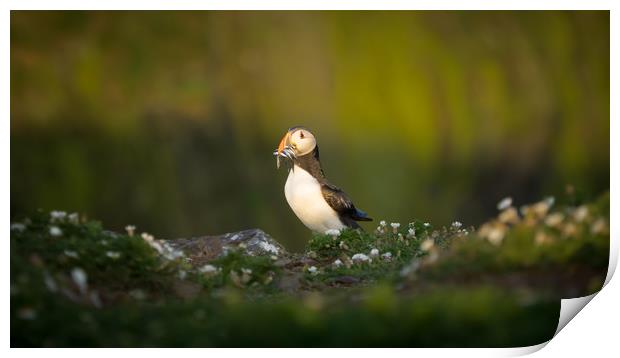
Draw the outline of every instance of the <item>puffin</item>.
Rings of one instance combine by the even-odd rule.
[[[289,128],[282,138],[274,154],[277,168],[279,169],[281,160],[287,160],[289,172],[284,188],[285,197],[290,207],[302,223],[311,230],[322,234],[332,232],[336,230],[340,231],[346,228],[358,229],[362,230],[357,221],[373,221],[364,211],[356,208],[352,201],[344,191],[329,182],[325,176],[320,161],[319,150],[315,136],[309,129],[301,126]]]

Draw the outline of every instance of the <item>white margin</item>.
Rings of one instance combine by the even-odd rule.
[[[172,1],[154,0],[150,1],[118,0],[96,1],[62,0],[26,0],[20,1],[6,0],[2,2],[3,9],[0,22],[4,34],[0,45],[3,49],[0,94],[0,106],[6,115],[3,125],[4,133],[8,137],[3,146],[0,163],[7,170],[2,178],[5,189],[1,210],[6,221],[10,216],[10,58],[10,10],[78,9],[91,10],[120,9],[126,10],[141,9],[176,9],[233,10],[237,9],[258,10],[282,9],[295,10],[381,9],[454,10],[478,9],[521,10],[531,9],[536,10],[563,9],[597,10],[610,9],[610,44],[611,48],[610,87],[611,108],[610,119],[610,194],[611,200],[610,225],[611,235],[609,268],[604,288],[598,293],[586,297],[563,300],[559,325],[553,340],[529,347],[496,349],[390,349],[389,354],[394,357],[409,357],[413,354],[422,354],[426,356],[452,356],[456,354],[466,357],[507,356],[518,356],[535,352],[540,356],[560,356],[571,355],[577,352],[588,353],[590,348],[602,349],[610,353],[617,350],[615,337],[618,330],[618,299],[620,286],[611,281],[617,265],[619,243],[618,226],[620,216],[616,206],[616,191],[613,186],[618,183],[619,162],[614,160],[618,154],[618,124],[619,114],[617,105],[619,76],[617,69],[619,61],[619,2],[614,0],[566,1],[531,0],[492,2],[481,0],[470,1],[446,0],[425,1],[387,0],[330,1],[326,0],[301,1],[265,0],[261,1],[241,0],[211,1],[190,0]],[[10,347],[9,289],[10,283],[9,240],[3,240],[5,256],[1,277],[5,293],[1,296],[4,318],[1,328],[6,348]],[[318,352],[314,350],[294,349],[264,349],[252,351],[252,357],[315,357]],[[46,350],[43,354],[62,357],[83,355],[98,356],[129,353],[126,349],[105,350],[58,349]],[[209,349],[208,353],[223,357],[245,355],[248,351],[240,349]],[[42,353],[38,350],[22,349],[7,349],[13,356],[29,356]],[[173,352],[157,349],[143,349],[131,353],[167,356]],[[350,349],[345,353],[357,356],[373,355],[377,350],[363,349]],[[589,324],[596,327],[572,327],[569,323],[581,311],[577,320],[583,324],[583,318],[590,318]],[[185,349],[181,353],[188,356],[204,357],[206,352],[202,349]],[[597,314],[592,318],[588,309],[581,310],[592,300],[606,306],[591,309]],[[340,355],[344,352],[334,349],[321,349],[320,355]],[[552,343],[561,337],[562,345]],[[589,347],[595,341],[598,347]],[[5,227],[5,234],[8,230],[9,223]]]

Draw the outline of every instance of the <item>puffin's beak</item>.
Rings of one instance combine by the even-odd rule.
[[[294,154],[288,143],[289,143],[290,139],[290,131],[287,131],[287,132],[283,137],[280,142],[276,151],[273,153],[276,158],[277,168],[279,168],[280,164],[280,157],[291,158],[295,155]]]

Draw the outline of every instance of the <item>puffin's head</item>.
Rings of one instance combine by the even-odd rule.
[[[307,128],[298,126],[289,129],[287,132],[282,138],[277,149],[274,153],[277,160],[277,166],[279,169],[280,157],[291,159],[309,154],[316,148],[316,140],[314,136]]]

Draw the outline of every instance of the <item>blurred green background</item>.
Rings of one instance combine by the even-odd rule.
[[[283,193],[286,171],[276,169],[272,153],[288,126],[305,125],[316,133],[326,175],[375,219],[406,222],[414,218],[431,221],[437,226],[456,220],[474,226],[495,212],[496,201],[510,194],[519,205],[549,194],[561,196],[568,183],[588,197],[609,188],[609,11],[481,12],[342,11],[338,12],[224,12],[214,11],[144,12],[11,11],[11,217],[18,217],[39,208],[82,212],[119,231],[128,223],[165,239],[218,233],[260,227],[291,249],[301,248],[311,235],[289,209]]]

